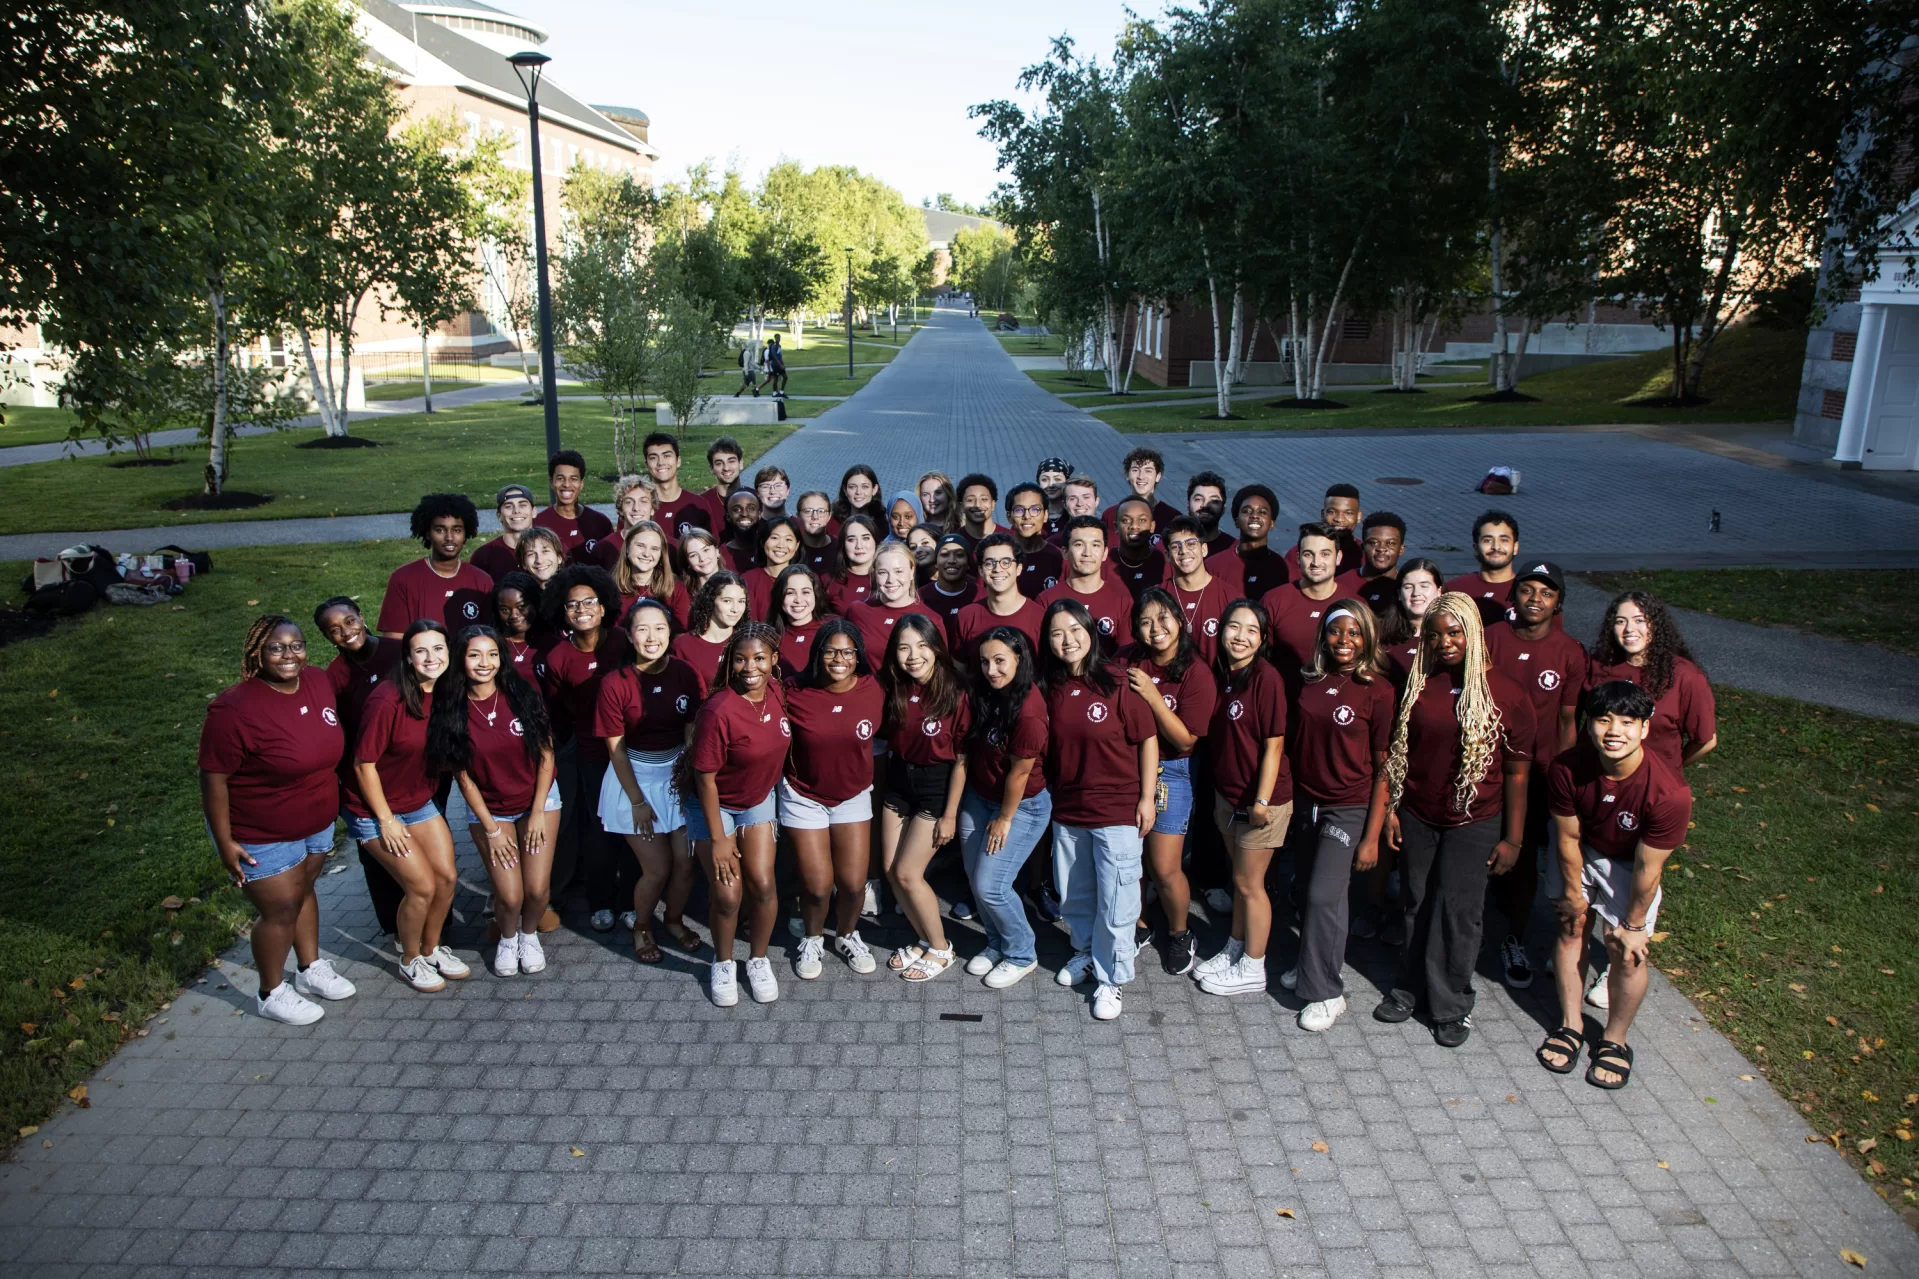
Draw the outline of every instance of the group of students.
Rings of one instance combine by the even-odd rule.
[[[1093,982],[1092,1016],[1115,1019],[1150,931],[1143,885],[1157,898],[1163,967],[1222,997],[1266,991],[1274,856],[1290,849],[1293,877],[1277,908],[1299,928],[1298,956],[1278,981],[1304,1003],[1299,1025],[1323,1032],[1346,1010],[1341,971],[1349,934],[1395,944],[1399,968],[1373,1016],[1399,1023],[1424,1007],[1443,1046],[1467,1041],[1488,898],[1508,930],[1500,960],[1510,986],[1533,980],[1523,938],[1541,876],[1560,920],[1555,967],[1562,1019],[1537,1054],[1546,1069],[1571,1072],[1585,1047],[1583,1001],[1606,1011],[1586,1079],[1616,1089],[1631,1076],[1630,1023],[1644,994],[1663,861],[1685,838],[1692,803],[1683,768],[1716,744],[1712,692],[1665,608],[1638,591],[1613,599],[1591,651],[1563,631],[1564,576],[1552,562],[1521,557],[1518,519],[1488,510],[1472,525],[1477,571],[1453,578],[1407,551],[1406,523],[1340,483],[1283,547],[1269,542],[1281,510],[1271,488],[1196,473],[1181,511],[1158,496],[1164,461],[1145,447],[1125,459],[1126,493],[1103,510],[1097,481],[1053,457],[1003,495],[991,476],[929,474],[888,502],[871,468],[850,467],[835,494],[791,491],[777,466],[743,481],[741,449],[723,438],[707,451],[717,485],[698,495],[681,487],[679,442],[663,432],[643,442],[647,473],[619,479],[613,522],[583,503],[586,462],[572,451],[552,456],[546,509],[520,484],[497,495],[501,533],[464,558],[479,518],[463,495],[428,495],[411,522],[427,555],[394,571],[372,628],[345,596],[322,602],[313,621],[339,654],[324,671],[308,665],[304,632],[289,617],[262,617],[247,635],[240,682],[211,704],[199,756],[207,822],[224,862],[260,910],[253,936],[262,1014],[303,1025],[353,988],[319,956],[313,884],[339,815],[359,845],[375,907],[399,944],[404,980],[427,992],[470,971],[440,939],[456,883],[448,800],[457,785],[494,888],[493,972],[541,972],[553,898],[581,879],[594,929],[628,923],[640,962],[662,962],[661,938],[693,956],[703,943],[684,921],[696,861],[706,880],[713,1003],[739,1002],[735,941],[747,942],[746,985],[756,1002],[779,997],[769,949],[782,904],[777,851],[789,849],[797,883],[795,976],[820,978],[828,944],[852,972],[929,982],[956,966],[1003,990],[1039,966],[1028,902],[1065,923],[1073,955],[1055,974],[1061,986]],[[933,857],[955,844],[985,947],[962,961],[926,874]],[[882,875],[914,938],[880,959],[860,935]],[[1231,923],[1222,945],[1203,959],[1189,921],[1195,880]],[[1609,961],[1587,987],[1593,938]]]

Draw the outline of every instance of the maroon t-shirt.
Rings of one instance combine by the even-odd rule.
[[[875,677],[857,675],[853,689],[842,694],[789,683],[784,691],[793,744],[785,765],[785,778],[800,795],[830,807],[846,802],[872,786],[874,771],[872,741],[879,736],[885,693]]]
[[[1131,625],[1132,595],[1125,585],[1112,576],[1102,576],[1099,588],[1089,595],[1075,591],[1066,578],[1038,598],[1043,610],[1059,599],[1068,598],[1075,599],[1086,606],[1106,643],[1108,654],[1133,641]]]
[[[1460,763],[1460,732],[1456,708],[1461,673],[1447,670],[1431,672],[1408,721],[1408,769],[1402,800],[1404,807],[1430,827],[1459,827],[1503,815],[1503,767],[1506,761],[1530,761],[1536,741],[1531,703],[1524,690],[1496,668],[1487,672],[1486,679],[1501,721],[1500,735],[1483,774],[1478,779],[1469,815],[1454,807],[1454,783]]]
[[[814,571],[824,581],[829,579],[837,573],[840,561],[839,550],[837,540],[830,539],[824,547],[815,548],[807,545],[802,541],[798,561]],[[825,601],[821,601],[821,606],[825,608]]]
[[[921,767],[953,762],[964,749],[964,743],[972,728],[971,703],[962,690],[954,709],[943,716],[928,719],[925,713],[924,686],[915,685],[908,689],[907,703],[901,716],[897,720],[889,713],[882,718],[882,735],[886,738],[891,753],[907,763]]]
[[[1261,602],[1269,614],[1272,630],[1271,643],[1274,663],[1289,672],[1309,664],[1313,655],[1323,617],[1340,599],[1356,596],[1357,582],[1345,576],[1334,580],[1334,591],[1323,600],[1313,600],[1304,595],[1299,580],[1289,582],[1267,593]]]
[[[950,649],[958,649],[958,619],[961,612],[984,598],[984,587],[976,580],[969,578],[959,592],[949,594],[938,581],[929,582],[918,591],[917,597],[923,606],[940,617],[945,627],[945,635]]]
[[[1659,757],[1676,777],[1683,779],[1683,756],[1686,743],[1703,743],[1716,737],[1716,702],[1710,684],[1698,666],[1685,658],[1676,658],[1671,686],[1656,699],[1651,731],[1645,742],[1646,749]],[[1645,670],[1627,662],[1605,666],[1595,661],[1589,665],[1585,681],[1587,689],[1608,681],[1627,680],[1643,687]]]
[[[322,830],[330,831],[341,806],[338,769],[347,748],[329,679],[325,671],[310,665],[302,669],[297,690],[283,695],[258,678],[247,678],[223,692],[209,705],[199,744],[198,765],[202,771],[228,775],[231,833],[238,842],[256,844],[302,840]]]
[[[1036,550],[1020,552],[1020,572],[1018,586],[1021,593],[1031,599],[1036,599],[1066,578],[1064,557],[1060,547],[1049,542],[1042,542]]]
[[[1360,576],[1356,596],[1365,601],[1377,617],[1383,615],[1397,597],[1398,581],[1396,573],[1370,577]]]
[[[1262,799],[1256,794],[1265,741],[1288,736],[1287,684],[1268,661],[1256,657],[1251,664],[1221,681],[1207,737],[1217,794],[1241,812]],[[1283,749],[1278,776],[1271,793],[1262,801],[1274,807],[1291,801],[1294,787]]]
[[[896,623],[907,614],[921,614],[936,624],[944,638],[945,622],[934,612],[917,601],[895,607],[879,603],[876,598],[869,598],[852,606],[846,616],[860,631],[869,667],[876,672],[883,667]]]
[[[724,563],[727,568],[743,577],[758,566],[759,560],[757,551],[751,547],[737,547],[728,540],[720,543],[718,548]]]
[[[467,725],[471,749],[467,775],[479,791],[489,814],[495,818],[520,815],[545,806],[543,795],[536,806],[534,789],[537,778],[537,761],[527,756],[524,728],[501,693],[483,701],[467,700]]]
[[[852,607],[866,599],[872,590],[873,578],[871,573],[853,573],[844,571],[826,582],[827,602],[834,613],[843,617],[849,616]]]
[[[1368,804],[1375,781],[1375,755],[1388,752],[1395,720],[1396,692],[1393,682],[1381,674],[1364,683],[1348,675],[1330,675],[1320,680],[1304,682],[1297,693],[1288,744],[1296,791],[1302,802],[1325,806],[1352,806]]]
[[[999,626],[1013,627],[1027,637],[1036,658],[1040,648],[1040,627],[1045,611],[1035,600],[1023,599],[1022,607],[1012,614],[1003,616],[994,613],[983,599],[962,609],[955,620],[953,648],[955,658],[969,678],[977,669],[980,646],[988,633]]]
[[[468,562],[474,567],[484,572],[496,583],[508,573],[518,570],[517,548],[507,545],[502,534],[481,545],[470,554]]]
[[[1221,556],[1233,551],[1237,544],[1237,539],[1223,531],[1216,531],[1215,535],[1205,544],[1209,560],[1216,556]]]
[[[1107,575],[1121,581],[1135,602],[1147,588],[1163,584],[1169,571],[1165,553],[1158,546],[1150,547],[1142,562],[1137,567],[1120,559],[1116,550],[1110,554],[1104,566]]]
[[[1235,550],[1216,554],[1208,554],[1205,560],[1205,567],[1226,593],[1226,602],[1242,597],[1259,598],[1255,595],[1249,597],[1243,582],[1243,564]],[[1169,558],[1159,584],[1171,591],[1177,576],[1177,571]]]
[[[1179,604],[1199,652],[1201,663],[1211,666],[1217,650],[1220,627],[1227,604],[1243,596],[1237,584],[1215,575],[1204,588],[1194,591],[1180,587],[1175,580],[1168,579],[1165,588]]]
[[[1483,626],[1489,629],[1497,622],[1511,619],[1514,615],[1511,609],[1511,597],[1517,582],[1516,578],[1496,583],[1486,581],[1478,571],[1454,577],[1445,582],[1442,589],[1446,593],[1464,593],[1473,598],[1479,610]]]
[[[1189,732],[1202,740],[1206,737],[1218,698],[1217,682],[1207,661],[1199,659],[1193,661],[1179,680],[1172,680],[1164,668],[1152,659],[1142,644],[1136,643],[1121,651],[1117,660],[1122,667],[1138,666],[1152,680],[1167,708],[1173,712]],[[1159,755],[1161,762],[1188,757],[1193,751],[1174,749],[1162,734]]]
[[[504,639],[503,644],[503,656],[512,670],[534,687],[541,687],[543,676],[543,652],[527,640]]]
[[[1017,714],[1009,743],[997,730],[975,734],[968,744],[967,771],[969,787],[994,807],[1002,802],[1008,773],[1017,759],[1031,759],[1036,761],[1028,775],[1021,799],[1033,798],[1046,788],[1047,782],[1044,760],[1048,745],[1049,731],[1046,701],[1038,688],[1030,689]]]
[[[724,656],[727,641],[712,642],[688,631],[675,636],[670,645],[670,652],[684,661],[692,668],[699,680],[702,697],[714,687],[725,682],[718,669]]]
[[[1112,694],[1101,694],[1082,679],[1070,679],[1045,692],[1050,734],[1044,764],[1047,775],[1059,783],[1054,797],[1053,821],[1082,828],[1134,825],[1141,794],[1139,745],[1156,735],[1156,721],[1141,697],[1132,691],[1121,669],[1111,668],[1117,687]]]
[[[704,694],[698,675],[688,663],[668,653],[661,669],[647,673],[628,663],[601,679],[592,726],[594,738],[623,737],[625,748],[649,752],[673,750],[685,744],[685,728],[693,722]]]
[[[586,564],[598,563],[594,553],[600,542],[612,538],[615,531],[612,520],[585,504],[579,504],[576,517],[569,518],[561,515],[551,506],[535,514],[533,526],[549,529],[559,536],[564,547],[568,562]]]
[[[680,496],[671,502],[656,501],[655,520],[676,539],[682,539],[693,528],[712,530],[715,525],[710,509],[702,494],[694,494],[682,488]]]
[[[763,567],[752,567],[742,574],[743,584],[748,597],[748,618],[764,621],[771,619],[773,606],[773,597],[779,573]]]
[[[763,702],[755,703],[725,685],[718,685],[699,711],[689,758],[694,771],[715,774],[720,805],[725,809],[742,810],[764,802],[778,781],[786,761],[792,733],[779,685],[769,683]],[[698,803],[697,794],[686,802]]]
[[[1239,571],[1238,577],[1245,597],[1258,600],[1267,592],[1293,579],[1296,575],[1282,555],[1268,547],[1248,548],[1242,541],[1235,549],[1233,555],[1218,566],[1209,561],[1207,568],[1217,575],[1226,576],[1221,569],[1229,564],[1236,565]]]
[[[335,697],[336,708],[347,742],[357,742],[365,704],[370,696],[399,670],[402,656],[400,641],[369,635],[367,641],[373,650],[363,661],[354,662],[341,652],[325,669]],[[351,756],[349,751],[342,759],[342,775],[350,770]]]
[[[382,599],[376,631],[399,636],[416,620],[426,619],[442,623],[451,636],[457,636],[464,626],[493,623],[491,598],[493,578],[464,561],[452,577],[442,577],[424,558],[401,566],[389,578]]]
[[[1576,709],[1591,661],[1584,647],[1563,631],[1548,630],[1544,638],[1536,641],[1519,638],[1511,624],[1503,620],[1484,629],[1488,655],[1493,664],[1526,691],[1533,707],[1536,736],[1533,767],[1541,774],[1557,755],[1561,710]]]
[[[431,714],[431,691],[423,693],[421,717],[416,720],[408,713],[398,679],[380,686],[367,700],[352,756],[354,763],[373,763],[390,812],[396,815],[417,811],[433,798],[439,783],[439,774],[428,772],[425,757],[428,720]],[[367,818],[375,815],[365,799],[355,768],[344,774],[344,810],[356,817]]]
[[[556,739],[565,740],[556,727],[563,720],[577,741],[577,758],[582,762],[603,763],[609,759],[603,739],[592,731],[602,681],[630,661],[630,643],[620,631],[605,630],[593,652],[582,652],[567,638],[556,643],[546,652],[545,693],[556,728]]]
[[[1625,778],[1606,777],[1598,751],[1584,739],[1554,762],[1548,777],[1547,794],[1551,814],[1578,818],[1581,842],[1608,858],[1632,863],[1640,843],[1655,849],[1674,850],[1686,842],[1692,811],[1692,794],[1682,779],[1649,750],[1643,751],[1639,766]]]
[[[1403,689],[1418,652],[1420,640],[1416,637],[1402,643],[1382,647],[1382,655],[1387,661],[1389,677],[1397,688]]]
[[[810,662],[816,636],[826,619],[817,617],[812,621],[802,625],[780,624],[780,663],[782,677],[791,679],[804,672]]]

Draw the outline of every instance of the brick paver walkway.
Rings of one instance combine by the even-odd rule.
[[[956,972],[924,987],[849,973],[834,960],[816,984],[793,979],[785,930],[774,941],[783,1000],[717,1011],[703,999],[700,966],[679,957],[647,969],[570,915],[543,976],[500,980],[481,972],[442,996],[413,995],[384,961],[356,866],[322,880],[323,946],[362,989],[313,1028],[289,1029],[246,1014],[256,982],[239,949],[95,1077],[89,1110],[66,1108],[0,1166],[0,1273],[19,1274],[567,1273],[1034,1276],[1669,1276],[1846,1274],[1840,1248],[1864,1254],[1875,1274],[1919,1274],[1919,1241],[1798,1115],[1658,976],[1635,1033],[1639,1069],[1629,1089],[1608,1094],[1534,1065],[1546,983],[1517,999],[1483,970],[1474,1038],[1458,1052],[1437,1048],[1419,1023],[1384,1027],[1367,1016],[1389,959],[1375,944],[1354,942],[1346,979],[1352,1011],[1324,1037],[1297,1030],[1290,996],[1218,1000],[1144,962],[1119,1023],[1091,1022],[1084,995],[1037,977],[1001,995]],[[1481,500],[1465,490],[1481,461],[1517,462],[1539,478],[1538,539],[1603,549],[1618,530],[1575,520],[1559,483],[1645,508],[1684,496],[1675,475],[1739,486],[1753,518],[1815,543],[1915,546],[1919,529],[1853,494],[1829,529],[1808,483],[1777,492],[1702,455],[1611,435],[1508,437],[1497,456],[1470,457],[1453,436],[1414,456],[1385,437],[1322,441],[1212,439],[1168,452],[1176,478],[1204,464],[1276,478],[1288,510],[1306,509],[1331,475],[1425,474],[1432,508],[1394,501],[1420,523],[1469,515]],[[1015,475],[1055,450],[1109,478],[1131,441],[1030,385],[976,325],[943,316],[859,397],[781,445],[775,456],[810,485],[861,459],[906,482],[931,466]],[[463,890],[448,940],[471,962],[482,939],[484,872],[462,838]],[[1684,509],[1669,506],[1671,541],[1701,541]],[[1065,959],[1063,934],[1042,928],[1042,961]],[[1643,492],[1618,483],[1646,447]],[[964,954],[981,945],[976,928],[951,925]],[[1275,973],[1295,949],[1284,935],[1273,946]]]

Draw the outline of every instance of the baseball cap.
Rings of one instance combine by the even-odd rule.
[[[1563,595],[1565,589],[1563,572],[1555,562],[1541,560],[1531,562],[1530,566],[1522,568],[1516,577],[1515,582],[1531,580],[1544,582]]]
[[[496,499],[496,509],[512,498],[522,498],[532,503],[534,499],[532,492],[526,486],[518,484],[510,484],[499,489]]]

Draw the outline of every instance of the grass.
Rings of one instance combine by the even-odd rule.
[[[1587,574],[1588,580],[1612,593],[1638,589],[1676,606],[1766,626],[1803,630],[1919,656],[1919,570],[1805,570],[1753,568],[1749,569],[1643,571]]]
[[[424,382],[418,379],[408,381],[374,382],[366,387],[366,399],[370,402],[394,401],[419,398],[424,394]],[[453,379],[442,381],[436,377],[433,388],[436,395],[478,386],[479,382]]]
[[[1689,772],[1695,791],[1695,830],[1665,872],[1666,897],[1653,956],[1659,967],[1853,1165],[1913,1220],[1919,1144],[1911,1138],[1919,1107],[1919,962],[1910,935],[1919,904],[1919,729],[1733,689],[1718,691],[1719,748]]]
[[[1054,334],[1042,335],[1025,335],[995,332],[995,336],[1010,355],[1023,356],[1063,356],[1065,352],[1065,339],[1063,335]]]
[[[0,423],[0,447],[7,447],[58,442],[66,439],[76,415],[66,409],[7,405],[3,407],[5,423]]]
[[[250,906],[227,882],[202,826],[194,765],[207,698],[238,678],[239,645],[252,618],[275,610],[304,619],[318,600],[340,592],[375,600],[390,569],[417,551],[404,542],[222,550],[213,574],[197,577],[175,606],[100,608],[61,624],[52,635],[0,648],[0,720],[14,727],[0,732],[14,767],[0,804],[0,899],[8,943],[0,948],[0,1110],[7,1133],[40,1121],[123,1041],[134,1035],[172,1036],[164,1006],[231,942],[251,916]],[[23,564],[0,566],[5,582],[18,582]],[[98,660],[107,651],[138,655],[138,660]]]
[[[1207,421],[1212,405],[1115,412],[1101,419],[1128,433],[1388,427],[1485,427],[1630,423],[1683,424],[1785,421],[1793,416],[1803,360],[1804,334],[1744,327],[1729,330],[1717,343],[1704,372],[1707,403],[1678,410],[1630,402],[1667,394],[1669,356],[1661,351],[1536,375],[1523,381],[1519,389],[1538,403],[1481,404],[1470,401],[1485,388],[1477,381],[1432,387],[1424,396],[1399,396],[1329,387],[1324,393],[1348,408],[1306,411],[1271,407],[1288,388],[1242,388],[1235,398],[1238,422]]]
[[[206,450],[198,445],[154,450],[156,456],[178,458],[180,466],[116,470],[101,456],[0,468],[0,533],[140,527],[157,524],[379,513],[410,510],[425,491],[462,491],[487,506],[500,485],[520,481],[543,491],[545,451],[541,410],[510,399],[355,423],[353,434],[382,443],[381,449],[299,450],[294,445],[320,437],[314,428],[236,440],[229,475],[231,489],[273,495],[271,503],[245,510],[168,512],[163,502],[197,492]],[[610,487],[597,477],[613,470],[611,415],[602,401],[575,397],[560,403],[562,445],[581,450],[589,461],[588,501],[610,501]],[[718,434],[731,434],[743,444],[750,462],[791,431],[791,424],[689,429],[684,444],[686,482],[697,489],[713,482],[704,462],[704,446]]]

